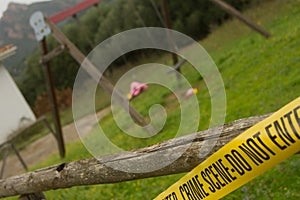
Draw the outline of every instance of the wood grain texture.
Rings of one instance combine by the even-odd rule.
[[[61,188],[67,188],[75,186],[86,185],[114,183],[151,177],[161,176],[191,171],[196,166],[244,131],[264,119],[269,115],[264,116],[252,117],[238,120],[223,126],[172,139],[147,147],[117,154],[109,155],[96,158],[86,159],[52,166],[9,178],[4,180],[0,180],[0,197],[12,196],[22,194],[36,193]],[[165,167],[155,171],[140,173],[130,173],[117,170],[108,166],[118,165],[122,164],[138,171],[140,160],[150,166],[160,164],[163,160],[167,160],[172,155],[187,147],[189,147],[176,161]],[[202,159],[199,155],[199,149],[203,146],[202,142],[217,139],[216,144],[210,152]],[[214,132],[220,128],[222,132],[220,136]]]
[[[114,88],[113,84],[103,75],[100,72],[86,56],[71,42],[57,26],[46,18],[45,17],[45,22],[48,24],[51,29],[53,37],[63,46],[67,48],[70,54],[81,66],[95,81],[99,83],[99,84],[108,94],[112,95]],[[137,111],[129,104],[129,106],[127,105],[128,101],[120,92],[116,91],[115,92],[116,96],[115,94],[116,99],[120,105],[120,106],[124,108],[125,111],[129,110],[129,112],[132,117],[138,124],[142,126],[146,126],[148,124],[142,115]]]
[[[260,26],[255,23],[251,20],[246,17],[240,12],[230,5],[225,2],[221,0],[211,0],[213,3],[217,5],[224,10],[238,19],[257,32],[263,36],[267,38],[271,37],[272,36],[269,32],[265,30]]]

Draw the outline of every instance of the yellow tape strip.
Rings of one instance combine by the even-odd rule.
[[[258,176],[273,166],[283,161],[295,153],[300,152],[300,96],[297,99],[282,108],[271,116],[255,125],[244,132],[216,152],[203,162],[158,196],[154,200],[182,200],[219,199]]]

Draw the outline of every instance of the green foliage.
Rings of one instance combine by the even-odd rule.
[[[29,103],[31,105],[33,105],[37,95],[41,94],[45,89],[45,82],[43,74],[42,67],[39,63],[39,57],[38,53],[35,53],[27,59],[26,63],[25,76],[21,83],[19,83],[19,86],[22,92]]]
[[[238,22],[234,20],[218,29],[206,39],[200,42],[209,51],[219,68],[224,80],[227,96],[227,117],[226,122],[245,117],[273,112],[287,103],[299,96],[300,86],[299,42],[300,30],[299,20],[300,9],[298,2],[278,0],[266,3],[245,13],[272,32],[274,36],[267,40]],[[295,155],[284,162],[274,167],[270,170],[224,198],[225,199],[272,199],[276,200],[285,199],[294,200],[299,199],[299,183],[300,170],[299,155]],[[92,186],[83,186],[46,192],[47,199],[132,199],[153,198],[184,175],[174,175],[127,182],[123,183]],[[178,106],[168,91],[155,86],[148,89],[156,95],[147,96],[146,92],[132,102],[145,115],[152,102],[159,103],[165,106],[169,117],[166,127],[153,141],[147,141],[129,140],[116,126],[111,116],[105,117],[100,123],[107,132],[112,141],[124,148],[136,148],[173,137],[172,133],[176,132],[178,120]],[[182,69],[184,74],[192,84],[198,87],[200,92],[197,96],[199,100],[201,109],[201,123],[199,129],[206,129],[210,113],[209,95],[205,89],[205,84],[187,63]],[[91,156],[80,142],[68,145],[68,157],[63,161],[68,161],[85,158]],[[39,167],[61,162],[56,154]],[[164,55],[159,61],[171,58]]]
[[[96,7],[91,8],[82,16],[78,17],[78,21],[71,19],[68,24],[62,28],[67,37],[86,55],[98,44],[113,35],[128,29],[147,26],[165,26],[161,21],[163,17],[160,13],[161,7],[161,1],[155,0],[148,0],[144,1],[138,0],[116,0],[112,1],[103,1]],[[221,23],[230,16],[209,1],[205,0],[189,0],[187,1],[169,1],[169,8],[174,29],[186,34],[196,39],[200,39],[206,36],[211,30],[211,25]],[[46,88],[42,71],[42,67],[39,63],[39,53],[35,53],[26,60],[26,67],[23,79],[19,80],[19,85],[28,102],[33,106],[35,100]],[[79,66],[67,52],[52,60],[51,64],[55,85],[59,89],[63,89],[69,87],[73,87],[74,80]],[[124,65],[128,60],[132,61],[141,57],[141,51],[130,53],[116,61],[113,65]],[[230,0],[229,2],[238,9],[242,9],[250,3],[258,0]],[[52,37],[49,37],[48,45],[50,50],[54,48],[58,45]],[[159,10],[158,14],[155,10]]]

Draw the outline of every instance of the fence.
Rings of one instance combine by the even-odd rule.
[[[118,154],[109,155],[101,157],[81,160],[52,166],[23,174],[0,180],[0,197],[5,197],[19,195],[26,196],[27,199],[45,199],[41,192],[55,189],[68,188],[75,186],[114,183],[147,178],[160,176],[180,173],[189,171],[207,158],[199,158],[199,151],[204,141],[218,138],[217,143],[206,157],[210,156],[241,133],[255,124],[269,116],[268,114],[262,116],[252,117],[238,120],[223,126],[221,135],[219,137],[213,132],[217,129],[210,129],[185,136],[168,140],[148,147]],[[180,152],[180,149],[184,148],[188,145],[188,150],[170,165],[156,171],[141,173],[129,173],[108,167],[107,163],[111,164],[121,162],[132,167],[132,172],[136,166],[137,161],[143,161],[152,165],[156,165],[162,161],[162,156],[166,159],[175,152]],[[159,154],[161,159],[154,159]]]

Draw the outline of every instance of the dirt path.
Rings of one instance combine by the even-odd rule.
[[[21,155],[24,160],[29,168],[43,161],[53,154],[58,152],[57,143],[52,134],[49,134],[35,141],[28,146],[20,152]],[[17,158],[16,155],[12,154],[7,158],[4,173],[4,178],[26,172],[25,171],[20,162]],[[63,134],[64,140],[66,144],[73,142],[79,139],[74,123],[72,123],[63,127]],[[83,126],[84,130],[84,134],[88,134],[92,129],[94,125],[91,121],[93,115],[89,115],[78,121],[78,126]],[[98,121],[105,116],[110,112],[110,107],[108,107],[97,113]],[[0,162],[0,166],[2,166],[2,162]]]

